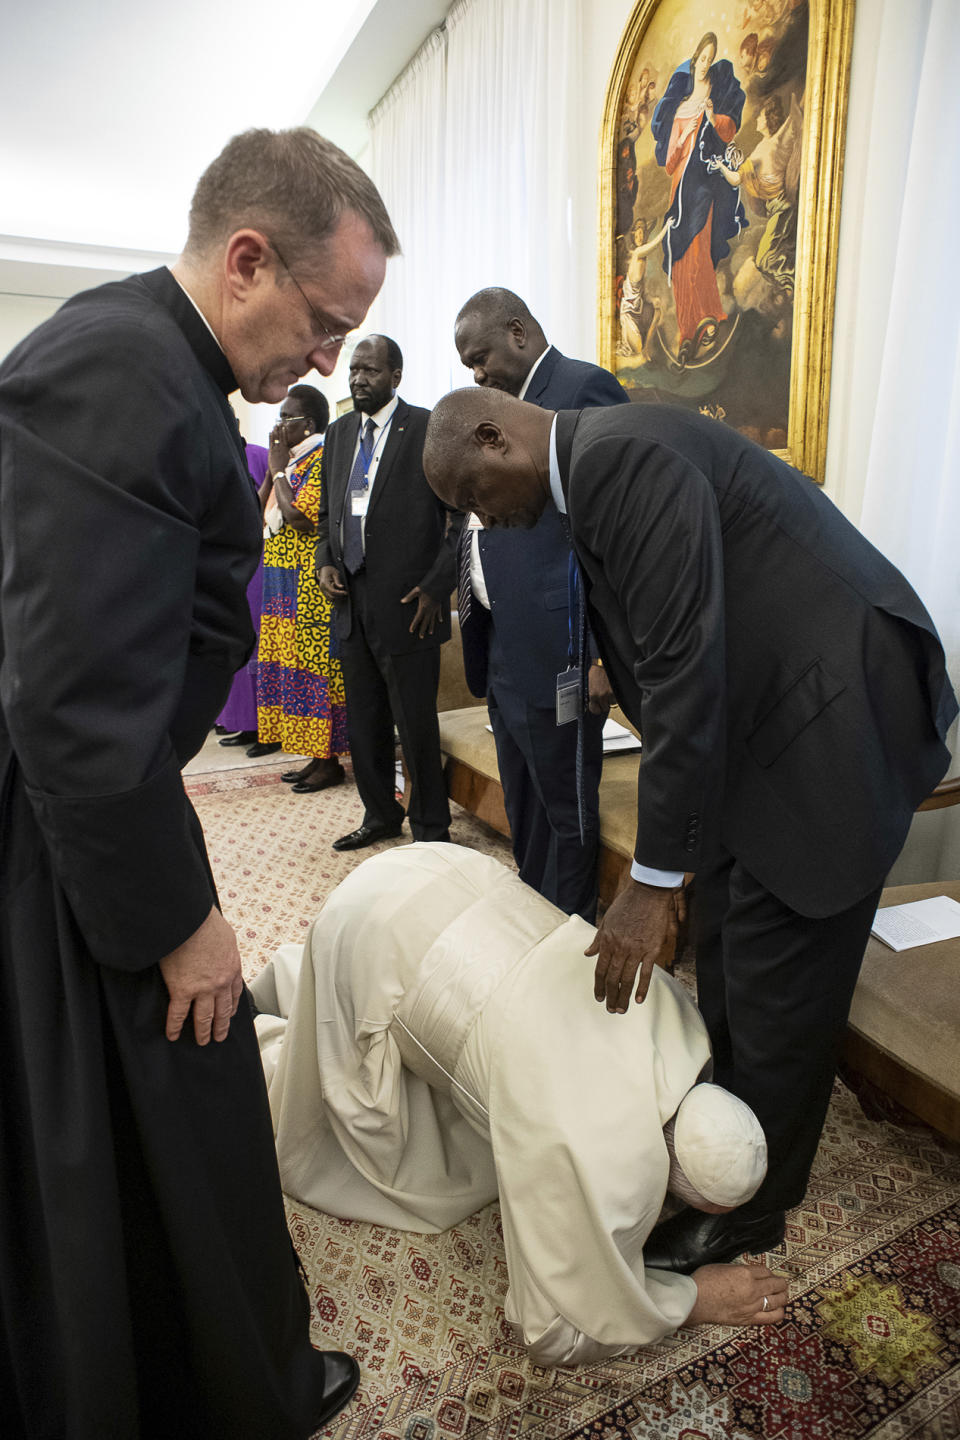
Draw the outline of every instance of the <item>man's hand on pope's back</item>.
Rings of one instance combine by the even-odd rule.
[[[653,967],[659,959],[666,964],[671,960],[680,924],[685,914],[684,891],[651,886],[629,879],[608,908],[586,955],[598,957],[595,973],[594,995],[597,1000],[605,1003],[610,1013],[627,1013],[636,977],[636,1001],[641,1003],[646,996]]]
[[[170,997],[165,1028],[167,1040],[178,1040],[192,1006],[195,1039],[199,1045],[206,1045],[211,1037],[219,1042],[227,1037],[231,1019],[236,1012],[243,986],[240,956],[234,930],[214,906],[199,928],[183,944],[158,962]]]

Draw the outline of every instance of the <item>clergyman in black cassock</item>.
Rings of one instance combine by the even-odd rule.
[[[177,282],[187,261],[77,296],[15,349],[0,369],[2,591],[0,598],[0,1038],[0,1430],[5,1436],[95,1440],[191,1437],[303,1440],[356,1385],[355,1362],[310,1346],[308,1301],[285,1223],[270,1120],[250,1010],[236,963],[235,1013],[223,1038],[198,1044],[200,1002],[175,1041],[166,1038],[171,963],[209,922],[225,931],[199,824],[183,788],[180,768],[200,747],[253,640],[244,589],[256,565],[261,524],[228,394],[241,384],[247,398],[281,399],[292,368],[335,363],[262,233],[240,226],[213,261],[186,270],[204,281],[188,291]],[[344,210],[329,231],[327,291],[340,296],[344,322],[359,323],[382,278],[386,247],[355,210]],[[240,137],[242,144],[305,147],[309,166],[328,142],[298,131]],[[373,278],[337,280],[343,231],[352,255],[365,243]]]

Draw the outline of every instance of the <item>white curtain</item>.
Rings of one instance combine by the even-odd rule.
[[[906,573],[933,614],[950,655],[953,674],[960,675],[960,319],[960,290],[955,281],[960,230],[960,187],[950,177],[953,137],[960,133],[960,29],[956,0],[931,0],[900,213],[888,217],[898,234],[888,296],[877,297],[889,310],[880,370],[875,418],[866,473],[861,526],[867,536]]]
[[[371,116],[371,173],[383,194],[403,245],[405,259],[391,265],[379,308],[378,325],[397,340],[405,354],[404,397],[429,406],[450,388],[471,382],[452,345],[454,319],[461,303],[482,286],[500,284],[518,291],[561,349],[577,326],[569,305],[580,263],[572,218],[572,175],[579,118],[581,0],[457,0],[443,30],[434,34]]]
[[[403,395],[407,402],[431,406],[438,397],[435,345],[438,318],[446,306],[440,295],[446,274],[445,251],[451,240],[445,214],[446,33],[442,29],[433,33],[371,115],[371,173],[381,191],[402,246],[403,255],[390,263],[377,311],[377,327],[397,341],[404,355]]]
[[[957,237],[960,233],[960,187],[950,178],[953,137],[960,132],[960,31],[956,0],[929,0],[915,106],[898,106],[904,123],[910,124],[909,153],[899,207],[885,217],[897,236],[888,291],[875,299],[888,312],[880,359],[875,412],[869,448],[860,525],[865,534],[906,574],[933,616],[942,637],[955,687],[960,680],[960,290],[955,282]],[[902,881],[955,877],[960,871],[960,807],[919,817],[892,879]],[[870,165],[884,166],[884,155],[873,153]]]

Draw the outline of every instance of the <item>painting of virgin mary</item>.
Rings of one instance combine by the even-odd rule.
[[[718,41],[714,32],[705,33],[690,58],[675,69],[651,120],[656,162],[665,169],[671,181],[670,203],[665,215],[666,231],[662,243],[664,269],[672,290],[678,326],[679,346],[677,358],[681,366],[713,349],[728,318],[721,301],[715,268],[730,252],[730,241],[749,225],[739,193],[718,173],[741,123],[746,96],[728,59],[717,60]]]

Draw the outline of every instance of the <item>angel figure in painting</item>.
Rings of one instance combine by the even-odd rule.
[[[785,120],[782,100],[775,94],[761,108],[755,120],[761,139],[751,155],[735,168],[718,159],[715,166],[730,186],[745,191],[767,215],[766,225],[758,246],[754,262],[758,273],[793,299],[796,257],[797,215],[803,116],[795,96],[791,100],[790,112]]]
[[[629,251],[619,307],[620,335],[616,352],[619,357],[629,357],[635,365],[644,365],[650,358],[648,348],[659,328],[662,317],[661,300],[647,296],[645,285],[647,257],[662,241],[666,225],[651,240],[647,240],[648,227],[645,221],[638,221],[632,229],[632,247]]]
[[[746,96],[728,60],[717,60],[717,36],[709,31],[700,39],[692,58],[676,68],[650,122],[657,163],[664,167],[671,179],[670,203],[665,216],[668,227],[663,243],[663,264],[673,291],[679,334],[678,357],[682,365],[716,346],[720,324],[728,318],[721,302],[716,276],[717,265],[729,254],[729,241],[749,224],[737,189],[726,183],[723,176],[708,167],[710,159],[722,157],[740,126]]]

